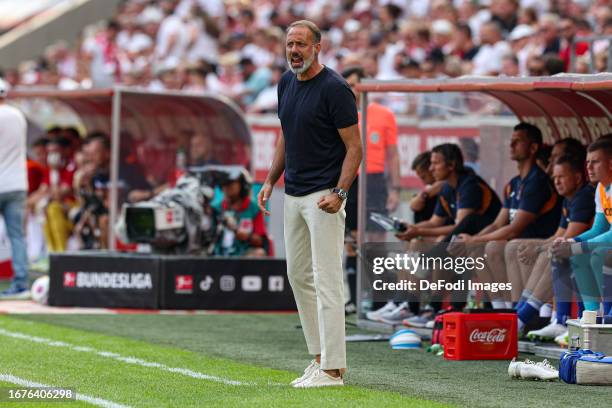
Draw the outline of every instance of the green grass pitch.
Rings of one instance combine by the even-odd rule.
[[[612,397],[610,387],[585,387],[554,383],[530,382],[510,379],[506,374],[506,361],[466,362],[445,361],[422,351],[391,350],[387,343],[348,343],[349,372],[346,377],[348,386],[340,388],[297,390],[286,385],[300,373],[308,361],[297,315],[251,314],[213,314],[209,315],[22,315],[0,316],[0,375],[10,375],[34,382],[73,389],[83,395],[130,407],[287,407],[301,406],[412,407],[463,406],[469,407],[566,406],[606,406]],[[82,401],[45,404],[51,407],[92,406]],[[35,407],[42,403],[0,403],[10,407]],[[18,387],[1,381],[0,387]],[[348,333],[364,331],[351,328]]]

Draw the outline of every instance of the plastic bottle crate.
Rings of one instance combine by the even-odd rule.
[[[513,313],[483,313],[473,314],[453,312],[443,315],[444,345],[444,358],[450,360],[499,360],[511,359],[517,356],[518,352],[517,325],[517,316]]]

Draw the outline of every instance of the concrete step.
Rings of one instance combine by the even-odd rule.
[[[551,359],[559,359],[562,353],[568,349],[560,347],[553,343],[541,343],[528,341],[524,340],[520,340],[518,346],[519,352],[524,353],[533,354],[540,357]]]

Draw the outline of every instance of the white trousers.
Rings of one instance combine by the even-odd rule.
[[[321,354],[321,368],[327,370],[346,368],[344,275],[342,265],[342,260],[344,245],[345,217],[344,203],[341,210],[334,214],[327,213],[319,209],[317,203],[321,197],[330,193],[328,189],[300,197],[285,195],[284,206],[284,231],[288,278],[293,291],[309,353],[313,355]]]

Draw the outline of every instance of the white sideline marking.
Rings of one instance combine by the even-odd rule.
[[[29,335],[22,333],[10,331],[0,328],[0,335],[29,341],[54,347],[58,347],[67,348],[74,351],[88,353],[92,353],[102,357],[110,358],[121,362],[159,369],[168,372],[181,374],[189,377],[222,383],[228,385],[255,385],[252,383],[232,380],[221,377],[206,374],[190,370],[190,369],[175,367],[170,367],[160,363],[148,361],[133,357],[126,357],[113,352],[99,351],[90,347],[77,346],[64,342]]]
[[[61,388],[40,383],[34,382],[24,379],[8,374],[0,374],[0,381],[2,381],[18,385],[25,387],[34,388]],[[75,399],[89,403],[100,407],[107,408],[130,408],[129,406],[123,405],[99,398],[93,397],[78,393],[75,393]]]

